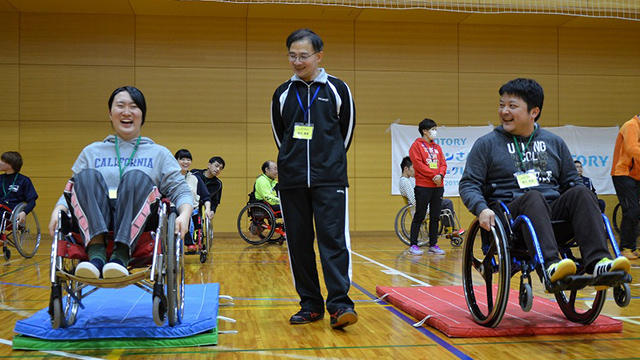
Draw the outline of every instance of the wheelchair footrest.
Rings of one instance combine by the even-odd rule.
[[[547,287],[547,292],[554,293],[561,291],[574,290],[580,290],[588,286],[606,286],[613,287],[618,286],[624,283],[631,283],[631,276],[623,271],[615,271],[613,272],[609,272],[596,277],[587,274],[579,275],[574,275],[568,276],[563,279],[556,282]]]

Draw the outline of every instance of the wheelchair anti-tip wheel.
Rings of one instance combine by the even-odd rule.
[[[260,245],[270,240],[274,233],[277,225],[273,212],[269,209],[267,205],[260,203],[249,203],[239,213],[237,221],[237,230],[241,237],[248,243],[254,245]]]
[[[476,323],[488,327],[496,327],[503,318],[508,301],[511,273],[510,260],[506,234],[501,222],[496,221],[496,225],[490,233],[481,229],[477,218],[470,226],[464,243],[462,267],[464,292],[467,305]]]
[[[625,307],[629,305],[631,297],[629,284],[625,283],[621,285],[614,287],[613,290],[614,299],[617,305],[621,307]]]
[[[410,241],[411,223],[412,223],[415,206],[410,204],[407,204],[399,210],[396,216],[394,226],[397,237],[407,246],[411,245]],[[428,233],[428,214],[421,226],[417,239],[419,247],[425,246],[429,242]]]
[[[26,258],[30,258],[34,256],[38,249],[41,237],[41,231],[37,216],[33,211],[26,215],[25,222],[21,224],[18,220],[17,214],[23,211],[26,206],[26,203],[19,203],[14,209],[12,213],[14,214],[12,221],[12,238],[14,245],[19,253]]]
[[[452,235],[450,241],[452,246],[456,247],[460,247],[462,245],[463,241],[463,240],[462,236],[458,235]]]

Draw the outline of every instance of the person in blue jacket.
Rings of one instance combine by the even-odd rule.
[[[13,151],[9,151],[3,153],[0,157],[0,171],[4,171],[4,174],[0,175],[0,185],[1,189],[0,198],[0,203],[13,210],[20,202],[26,202],[26,207],[19,214],[15,214],[20,222],[24,222],[27,214],[34,209],[38,195],[29,177],[19,173],[23,164],[22,156],[17,152]]]

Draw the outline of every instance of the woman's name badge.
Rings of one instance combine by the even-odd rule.
[[[432,169],[437,169],[438,167],[437,159],[436,161],[434,161],[432,160],[429,164],[429,168]]]
[[[109,189],[108,193],[109,199],[117,199],[117,189]]]
[[[310,140],[312,139],[313,129],[313,124],[310,124],[296,123],[294,127],[293,138],[297,139]]]
[[[514,174],[517,180],[518,184],[520,188],[527,188],[532,187],[540,185],[539,184],[535,171],[531,170],[530,170],[526,172],[518,172]]]

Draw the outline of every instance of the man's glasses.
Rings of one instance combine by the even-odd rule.
[[[305,62],[307,60],[312,56],[318,52],[313,52],[315,53],[307,54],[303,54],[297,55],[294,53],[290,53],[288,54],[288,58],[290,62],[294,62],[297,60],[301,62]]]

